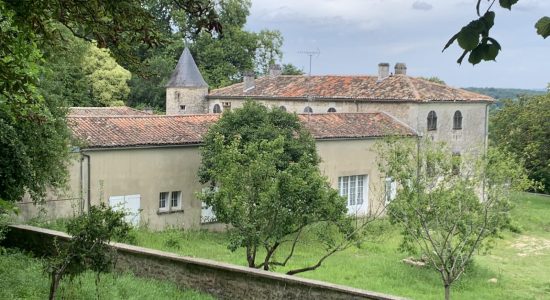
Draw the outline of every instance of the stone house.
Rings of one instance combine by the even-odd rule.
[[[219,227],[211,210],[200,202],[195,195],[203,189],[197,178],[202,137],[223,111],[240,107],[246,99],[253,99],[265,105],[299,113],[300,120],[313,135],[322,162],[320,167],[332,186],[347,198],[349,213],[365,214],[381,209],[388,200],[395,196],[395,185],[378,172],[376,155],[372,146],[382,137],[389,135],[399,135],[405,138],[415,138],[426,135],[434,139],[448,142],[457,154],[467,151],[481,152],[486,146],[488,105],[493,101],[489,97],[408,76],[404,64],[397,64],[394,75],[389,74],[389,64],[379,64],[379,76],[282,76],[277,68],[273,68],[270,75],[259,78],[247,76],[242,83],[209,91],[189,51],[185,49],[166,88],[166,116],[152,115],[129,108],[72,108],[68,121],[75,137],[84,143],[74,154],[75,158],[70,167],[70,183],[67,191],[52,193],[50,200],[39,208],[26,201],[20,203],[22,219],[34,216],[43,208],[53,218],[87,210],[90,205],[104,201],[112,205],[123,204],[130,212],[129,221],[156,229],[172,226],[188,228],[206,228]]]

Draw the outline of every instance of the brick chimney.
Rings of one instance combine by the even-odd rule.
[[[407,68],[405,63],[396,63],[395,66],[395,70],[394,74],[397,75],[406,75],[406,72]]]
[[[378,81],[380,81],[388,77],[389,77],[389,63],[379,63],[378,68]]]
[[[270,65],[269,70],[269,76],[272,77],[276,77],[282,74],[282,70],[280,65],[278,64],[272,64],[274,65]]]
[[[248,91],[255,88],[255,73],[252,71],[245,71],[243,75],[243,83],[244,83],[243,87],[243,91]]]

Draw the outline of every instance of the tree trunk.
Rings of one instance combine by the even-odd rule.
[[[445,300],[450,300],[450,298],[451,286],[446,284],[445,287]]]
[[[57,273],[56,271],[52,271],[51,276],[51,282],[50,287],[49,300],[53,300],[55,299],[57,290],[59,285],[60,277]]]

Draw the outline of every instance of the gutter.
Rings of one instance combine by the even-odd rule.
[[[91,205],[91,193],[90,195],[91,189],[91,168],[90,170],[91,162],[90,163],[91,157],[87,154],[82,151],[80,152],[82,156],[82,157],[86,157],[87,163],[87,197],[86,201],[87,205],[87,209],[88,211]],[[81,180],[80,184],[81,188],[81,193],[82,191],[83,184],[82,171],[82,159],[81,162]]]

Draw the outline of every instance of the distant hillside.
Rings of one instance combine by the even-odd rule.
[[[546,91],[542,90],[517,89],[505,88],[486,88],[468,87],[463,89],[482,94],[490,96],[496,99],[514,99],[521,95],[541,95],[546,93]]]

